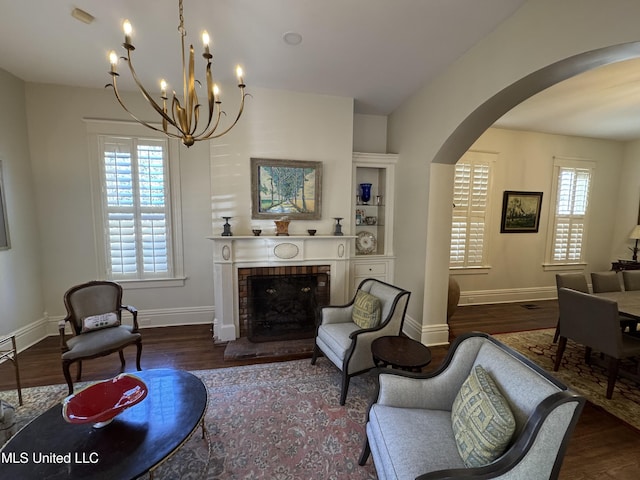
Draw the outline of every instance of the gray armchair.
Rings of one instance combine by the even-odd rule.
[[[137,348],[136,364],[137,370],[141,370],[140,363],[142,347],[142,338],[138,330],[137,311],[134,307],[121,304],[123,291],[121,285],[108,281],[92,281],[70,288],[64,295],[64,301],[67,312],[67,317],[58,324],[59,330],[63,373],[69,388],[69,394],[73,394],[73,384],[70,373],[70,364],[77,362],[77,381],[81,381],[82,361],[108,355],[117,351],[121,361],[121,371],[124,371],[125,365],[123,350],[126,346],[135,344]],[[132,318],[132,325],[122,325],[122,310],[128,311]],[[67,322],[71,325],[72,335],[69,339],[66,338],[65,329]]]
[[[380,319],[378,325],[368,328],[362,328],[353,322],[354,301],[356,297],[347,305],[339,306],[325,306],[320,308],[314,348],[311,364],[315,364],[321,351],[335,365],[342,371],[342,382],[340,404],[344,406],[351,377],[366,372],[375,366],[371,351],[371,343],[377,338],[382,336],[397,335],[401,333],[409,298],[410,292],[375,279],[365,279],[359,284],[358,291],[366,292],[378,299],[380,303]]]
[[[442,365],[435,371],[423,375],[387,369],[379,373],[379,392],[367,415],[366,441],[358,463],[363,466],[371,455],[379,480],[432,479],[558,479],[566,448],[586,400],[569,390],[544,370],[487,334],[470,332],[455,339]],[[485,407],[488,402],[478,392],[467,396],[468,411],[459,411],[460,395],[469,394],[468,379],[480,366],[487,372],[499,394],[491,394],[492,399],[498,395],[505,400],[514,421],[512,434],[502,439],[488,461],[474,462],[470,450],[494,447],[501,431],[494,419],[503,412]],[[473,427],[459,431],[456,426],[464,416]],[[485,441],[474,443],[471,430]]]
[[[562,287],[559,291],[559,301],[560,317],[558,349],[554,366],[554,371],[558,370],[565,350],[568,338],[586,347],[585,362],[590,363],[592,348],[608,357],[608,380],[606,392],[606,398],[611,399],[618,374],[620,360],[627,357],[640,356],[640,339],[622,333],[620,328],[618,307],[616,302],[611,300]]]
[[[605,272],[592,272],[591,275],[593,293],[615,292],[622,291],[622,289],[617,272],[613,271],[607,271]]]
[[[563,274],[556,274],[556,281],[557,291],[561,288],[568,288],[586,293],[589,293],[589,287],[585,275],[581,273],[565,273]],[[554,335],[553,342],[556,343],[559,335],[559,319],[558,321]]]

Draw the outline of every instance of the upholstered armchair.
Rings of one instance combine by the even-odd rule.
[[[351,303],[340,306],[325,306],[320,308],[314,348],[311,364],[315,364],[321,351],[342,373],[342,382],[340,404],[344,406],[351,377],[366,372],[375,366],[371,351],[371,343],[377,338],[384,336],[397,335],[401,333],[409,298],[410,292],[378,280],[369,278],[361,282]]]
[[[541,368],[486,333],[468,333],[456,338],[441,366],[435,371],[423,375],[389,369],[381,370],[379,376],[379,391],[367,414],[366,441],[358,463],[363,466],[371,455],[379,480],[430,479],[557,479],[568,443],[586,400],[572,391]]]
[[[117,351],[121,361],[121,372],[125,369],[124,347],[135,344],[137,348],[136,364],[137,370],[141,370],[140,363],[142,347],[142,338],[138,330],[137,311],[134,307],[121,304],[123,291],[121,285],[108,281],[92,281],[70,288],[64,295],[64,303],[67,310],[67,317],[59,322],[59,330],[63,373],[69,388],[69,394],[73,394],[73,384],[70,373],[70,364],[77,362],[77,381],[81,381],[82,361],[108,355]],[[132,319],[132,325],[122,325],[122,310],[129,312]],[[71,325],[72,336],[66,339],[65,328],[67,323]]]

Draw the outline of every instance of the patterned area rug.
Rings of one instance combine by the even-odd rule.
[[[588,400],[635,427],[640,429],[640,384],[628,379],[618,377],[611,400],[606,398],[607,374],[605,368],[596,364],[587,365],[584,360],[584,347],[569,340],[558,372],[553,372],[553,366],[556,358],[557,344],[552,342],[555,329],[545,329],[505,334],[493,335],[498,339],[524,355],[579,393],[585,396]],[[623,364],[621,368],[633,368],[633,366]],[[597,351],[591,355],[596,356]]]
[[[154,479],[258,479],[281,480],[314,479],[376,479],[375,470],[370,460],[363,468],[357,463],[363,443],[366,412],[375,390],[375,381],[371,374],[352,378],[346,405],[339,406],[340,372],[324,358],[320,358],[315,366],[310,365],[310,359],[192,372],[203,380],[208,392],[208,404],[205,420],[209,442],[203,440],[199,428],[181,449],[154,473]],[[38,415],[62,400],[66,395],[66,384],[23,389],[24,406],[16,408],[19,428]],[[5,401],[17,406],[17,395],[13,391],[0,393]]]

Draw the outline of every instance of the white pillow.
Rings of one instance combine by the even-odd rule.
[[[81,332],[83,333],[119,325],[119,321],[118,316],[116,312],[110,312],[108,313],[102,314],[86,317],[82,320],[82,328]]]

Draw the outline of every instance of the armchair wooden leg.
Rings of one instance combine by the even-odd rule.
[[[613,358],[609,358],[609,367],[607,387],[606,394],[606,399],[611,399],[616,381],[618,373],[619,365],[619,359]]]
[[[345,405],[347,393],[348,391],[350,380],[350,376],[346,373],[343,372],[342,386],[341,390],[340,403],[341,406]]]
[[[559,337],[558,346],[556,354],[556,359],[554,365],[554,371],[558,371],[562,358],[564,352],[566,347],[567,339],[566,337]]]
[[[70,396],[73,392],[73,383],[71,378],[70,369],[70,362],[63,362],[62,364],[63,372],[66,382],[68,386],[68,393]]]
[[[77,382],[81,381],[82,369],[82,362],[80,359],[77,363],[77,373],[76,380]]]
[[[367,437],[364,444],[358,463],[360,466],[364,466],[366,463],[371,452],[369,442]]]
[[[122,349],[118,351],[121,363],[121,372],[124,372],[125,370],[125,364],[126,364],[124,355],[123,350],[124,349]]]
[[[138,371],[141,371],[141,361],[142,347],[142,343],[141,341],[136,344],[137,349],[136,358],[136,367]]]
[[[320,352],[319,347],[314,342],[313,355],[312,353],[311,365],[315,365]]]
[[[556,326],[556,328],[553,339],[553,343],[556,343],[558,341],[559,333],[559,319]]]

